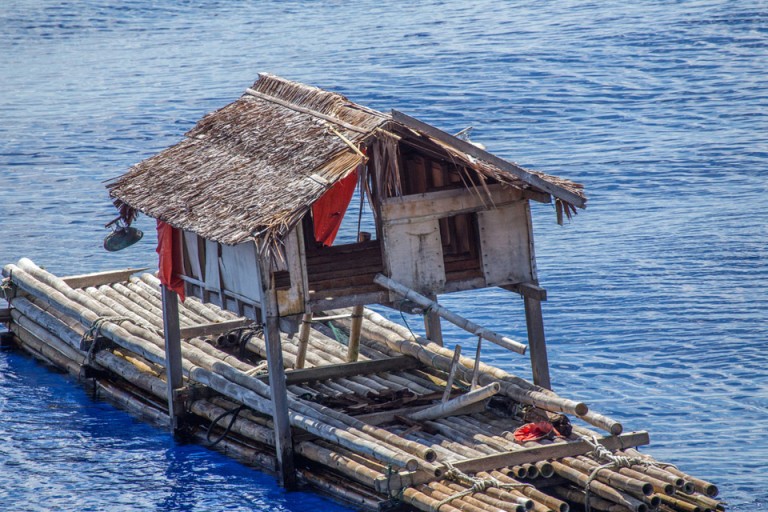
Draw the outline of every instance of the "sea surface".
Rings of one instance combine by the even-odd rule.
[[[116,215],[102,183],[178,140],[201,116],[234,100],[265,71],[344,93],[353,100],[383,111],[396,108],[452,133],[473,125],[472,137],[497,154],[522,165],[584,183],[589,206],[563,227],[557,225],[552,205],[533,205],[539,278],[550,299],[543,305],[554,389],[624,423],[627,429],[651,431],[650,454],[719,485],[733,511],[768,510],[768,2],[755,0],[647,1],[301,1],[117,1],[5,0],[0,4],[0,264],[26,257],[60,275],[134,266],[156,267],[153,225],[145,217],[138,224],[147,234],[140,244],[115,255],[102,250],[103,226]],[[0,511],[92,511],[347,510],[312,493],[286,493],[268,476],[201,447],[181,444],[161,429],[145,424],[91,395],[85,387],[22,354],[8,349],[0,351]],[[494,330],[524,339],[525,327],[520,297],[494,289],[440,297],[448,307]],[[490,345],[483,348],[483,360],[529,377],[526,359]],[[446,328],[447,343],[474,349],[473,338]]]

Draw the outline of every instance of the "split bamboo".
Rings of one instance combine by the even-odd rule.
[[[498,393],[500,389],[500,385],[496,382],[466,393],[446,402],[442,402],[432,407],[415,412],[410,415],[411,420],[421,421],[435,419],[450,415],[463,408],[486,399]]]

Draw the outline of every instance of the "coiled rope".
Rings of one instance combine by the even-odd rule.
[[[206,438],[209,448],[215,446],[225,438],[230,432],[239,414],[245,408],[244,404],[222,413],[213,420],[207,429]],[[228,425],[223,433],[213,441],[211,441],[211,434],[213,429],[218,423],[220,421],[228,415],[232,416]]]
[[[463,497],[492,488],[496,488],[504,490],[511,489],[517,489],[527,487],[533,487],[529,484],[523,483],[504,483],[493,477],[483,478],[472,477],[464,473],[450,463],[446,462],[445,464],[448,469],[444,475],[445,478],[456,482],[460,484],[470,486],[466,490],[458,492],[438,502],[431,507],[432,512],[438,512],[441,507]]]

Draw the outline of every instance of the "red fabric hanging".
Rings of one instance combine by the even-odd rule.
[[[357,169],[338,182],[314,203],[312,207],[314,226],[314,236],[316,241],[321,243],[325,246],[331,246],[336,237],[345,213],[352,198],[358,179],[358,173]]]
[[[182,249],[182,242],[181,231],[158,219],[157,222],[157,233],[158,245],[156,251],[159,256],[159,278],[161,283],[177,293],[182,301],[185,301],[184,281],[179,277],[183,272]]]

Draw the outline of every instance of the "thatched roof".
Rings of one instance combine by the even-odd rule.
[[[484,152],[472,154],[455,139],[434,129],[441,137],[420,130],[399,113],[388,115],[352,103],[344,96],[270,75],[264,74],[238,100],[204,117],[181,142],[134,166],[125,174],[108,183],[107,187],[117,206],[125,205],[177,227],[195,232],[205,238],[232,245],[257,236],[273,243],[283,238],[329,187],[350,173],[360,164],[362,156],[357,149],[389,130],[397,127],[436,145],[477,173],[518,188],[529,188],[554,195],[568,205],[584,206],[585,199],[580,185],[532,171],[525,170]]]

